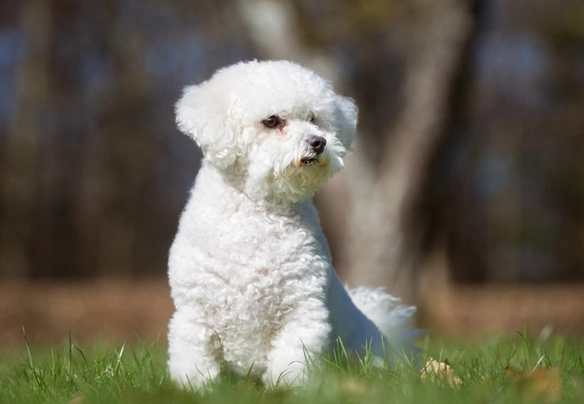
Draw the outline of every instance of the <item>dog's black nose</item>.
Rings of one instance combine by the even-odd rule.
[[[320,154],[323,152],[326,145],[326,139],[323,137],[315,135],[312,136],[308,138],[308,143],[311,147],[314,152],[318,154]]]

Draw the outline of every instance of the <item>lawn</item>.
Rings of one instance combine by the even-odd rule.
[[[70,342],[52,349],[42,349],[23,342],[21,353],[0,354],[0,403],[216,403],[255,403],[451,403],[584,402],[584,346],[579,342],[560,337],[536,338],[517,333],[516,337],[493,337],[480,341],[464,342],[427,337],[421,343],[424,347],[424,360],[435,359],[434,365],[444,367],[449,364],[450,369],[429,372],[421,377],[414,365],[403,363],[394,368],[379,368],[369,365],[366,361],[348,360],[342,355],[330,356],[321,370],[312,372],[310,384],[299,391],[283,388],[268,389],[247,379],[227,374],[211,388],[203,392],[177,388],[170,380],[166,372],[164,347],[156,345],[78,347]]]

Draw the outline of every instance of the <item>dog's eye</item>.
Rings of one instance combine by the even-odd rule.
[[[267,118],[262,121],[263,125],[267,127],[268,128],[275,128],[281,125],[282,121],[281,118],[275,115],[273,115]]]
[[[315,124],[316,123],[316,119],[315,116],[311,115],[309,119],[309,121],[311,124]]]

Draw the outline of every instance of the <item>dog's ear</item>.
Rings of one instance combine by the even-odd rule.
[[[338,129],[338,138],[346,149],[349,150],[353,139],[355,135],[358,119],[358,109],[354,101],[349,98],[337,95],[334,100],[335,108],[335,125]]]
[[[223,94],[210,88],[209,82],[205,82],[199,85],[185,86],[182,96],[175,105],[176,120],[179,130],[193,138],[202,150],[205,157],[219,168],[225,168],[231,165],[241,153],[236,152],[235,131],[229,111],[228,100],[224,98],[217,98]]]

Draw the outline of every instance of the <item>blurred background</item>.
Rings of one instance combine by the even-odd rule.
[[[72,337],[82,340],[165,339],[166,323],[172,311],[166,279],[166,259],[180,213],[200,163],[200,152],[192,141],[176,130],[172,108],[184,85],[202,82],[221,66],[249,59],[290,59],[310,67],[333,82],[337,91],[355,99],[361,110],[358,138],[344,170],[317,195],[317,203],[341,279],[351,285],[382,286],[419,306],[420,324],[443,334],[460,336],[529,330],[584,335],[584,5],[583,1],[391,0],[175,0],[163,2],[147,0],[24,0],[0,2],[0,344],[22,344],[22,327],[35,343],[50,343]]]

